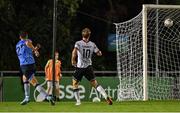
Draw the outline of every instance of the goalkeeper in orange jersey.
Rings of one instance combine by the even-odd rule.
[[[61,61],[57,59],[59,59],[59,53],[57,52],[55,52],[55,61],[56,59],[55,64],[55,88],[56,86],[55,92],[56,94],[55,95],[58,100],[60,99],[60,90],[59,81],[60,81],[62,77],[61,70]],[[45,67],[45,76],[47,83],[47,93],[50,95],[52,95],[53,83],[53,59],[52,59],[48,60],[48,61]]]

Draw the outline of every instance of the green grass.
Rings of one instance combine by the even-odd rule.
[[[23,106],[18,103],[20,102],[1,102],[0,105],[0,112],[180,112],[180,101],[145,101],[147,102],[141,101],[131,101],[127,102],[114,102],[114,104],[110,106],[111,105],[108,105],[104,102],[97,103],[87,102],[81,102],[83,103],[79,106],[75,106],[74,103],[75,102],[56,102],[56,104],[55,106],[51,106],[50,103],[46,102],[39,103],[35,102],[31,102],[26,105]]]

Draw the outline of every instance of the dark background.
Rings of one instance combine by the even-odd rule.
[[[62,61],[63,70],[73,70],[70,60],[71,58],[71,52],[76,41],[81,39],[81,30],[85,27],[89,27],[92,32],[91,40],[95,42],[99,48],[103,53],[103,57],[93,57],[94,65],[94,70],[116,70],[116,52],[112,52],[108,51],[107,46],[107,38],[109,33],[115,33],[115,25],[112,23],[117,23],[125,21],[130,19],[140,13],[142,8],[142,4],[154,4],[157,2],[154,0],[58,0],[58,12],[57,35],[57,44],[56,48],[60,53],[60,58]],[[0,70],[19,70],[19,66],[17,57],[15,51],[15,46],[19,39],[18,35],[20,31],[28,31],[30,39],[32,39],[34,44],[40,43],[43,46],[40,50],[41,57],[36,58],[37,64],[37,70],[44,70],[44,67],[47,61],[51,56],[52,48],[52,35],[53,27],[52,29],[53,19],[53,0],[0,0],[0,52]],[[180,4],[180,0],[159,0],[159,4]]]

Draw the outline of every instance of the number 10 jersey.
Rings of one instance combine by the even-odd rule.
[[[91,58],[93,53],[97,53],[99,50],[95,44],[96,43],[94,43],[90,41],[86,42],[82,40],[78,41],[75,43],[75,49],[76,47],[78,51],[77,52],[77,57],[78,55],[77,62],[77,67],[80,68],[86,68],[90,65],[92,65],[92,61]]]

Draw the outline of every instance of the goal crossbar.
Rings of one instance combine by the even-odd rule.
[[[180,5],[162,5],[148,4],[144,4],[143,7],[148,8],[161,9],[168,9],[166,8],[171,9],[180,9]]]

